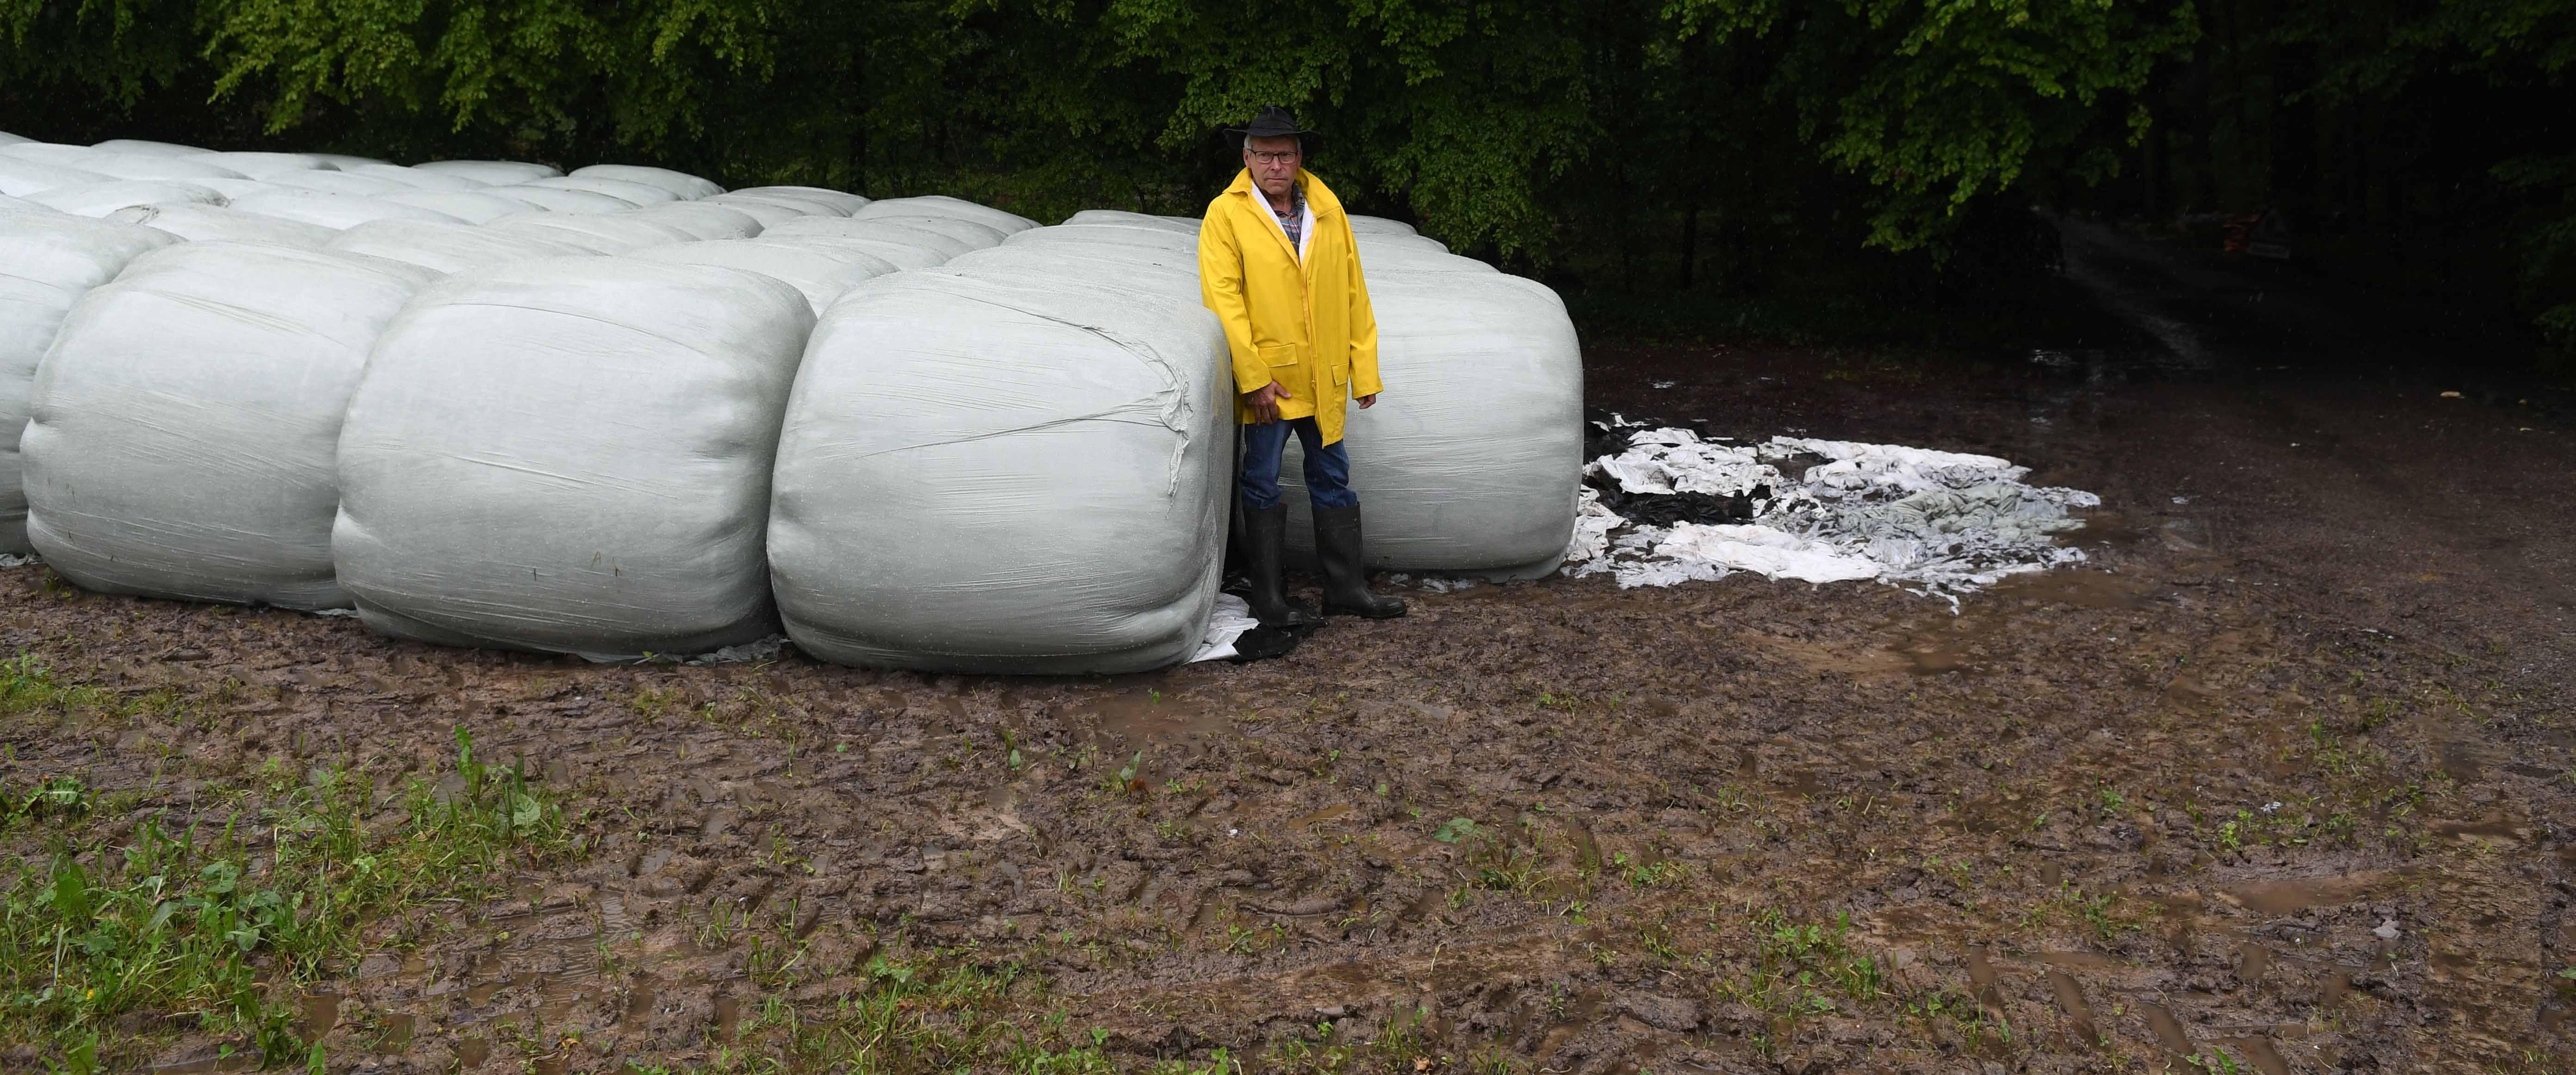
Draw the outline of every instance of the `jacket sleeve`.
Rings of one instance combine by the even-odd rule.
[[[1350,390],[1353,397],[1372,396],[1383,391],[1379,366],[1379,332],[1368,291],[1354,234],[1345,217],[1341,220],[1344,242],[1349,252],[1348,262],[1350,365],[1351,377]]]
[[[1226,335],[1237,393],[1249,393],[1272,382],[1267,366],[1256,361],[1245,287],[1245,270],[1239,246],[1218,205],[1212,205],[1202,222],[1198,247],[1199,270],[1204,305],[1219,317]]]

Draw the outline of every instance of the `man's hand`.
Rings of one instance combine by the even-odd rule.
[[[1271,424],[1280,420],[1279,401],[1292,398],[1291,394],[1280,382],[1274,381],[1244,395],[1244,400],[1254,417],[1255,424]]]
[[[1357,397],[1356,402],[1361,409],[1367,409],[1373,406],[1377,396],[1373,393],[1371,394]]]

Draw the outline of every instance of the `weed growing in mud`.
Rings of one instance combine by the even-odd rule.
[[[41,826],[46,852],[20,857],[0,901],[0,1044],[39,1043],[108,1067],[141,1058],[153,1036],[191,1024],[221,1036],[240,1038],[270,1061],[305,1052],[291,1033],[295,987],[357,954],[368,922],[427,898],[480,895],[491,868],[517,858],[539,865],[575,850],[560,806],[514,769],[495,770],[473,759],[470,736],[459,728],[456,769],[439,780],[415,780],[400,799],[409,818],[389,831],[371,831],[364,821],[391,805],[363,775],[325,769],[252,800],[248,791],[220,827],[198,824],[176,832],[164,828],[164,813],[141,820],[116,847],[84,835],[83,791],[57,777],[26,798],[12,796],[11,822]]]

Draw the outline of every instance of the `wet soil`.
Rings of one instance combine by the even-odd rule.
[[[1593,350],[1588,403],[1741,435],[1799,434],[2001,454],[2105,499],[2077,541],[2092,559],[1949,605],[1873,584],[1772,584],[1755,577],[1624,592],[1602,578],[1411,592],[1408,618],[1336,622],[1286,659],[1093,681],[855,672],[801,659],[718,667],[610,666],[383,641],[345,620],[80,594],[33,567],[0,572],[0,646],[40,654],[59,675],[130,693],[167,689],[198,701],[196,721],[7,728],[7,781],[68,772],[175,812],[275,757],[387,775],[436,770],[464,723],[487,759],[519,758],[578,810],[596,851],[564,870],[518,875],[508,899],[438,911],[444,926],[335,969],[304,1008],[336,1071],[575,1071],[727,1063],[788,1048],[785,1009],[816,1023],[882,984],[870,961],[896,955],[1021,967],[1044,982],[1026,1017],[1059,1013],[1125,1068],[1227,1048],[1253,1071],[1318,1066],[1310,1042],[1418,1042],[1422,1070],[1824,1072],[2183,1071],[2193,1056],[2259,1072],[2564,1070],[2570,1056],[2575,713],[2569,615],[2576,598],[2576,440],[2503,401],[2441,398],[2438,370],[2348,372],[2323,353],[2286,372],[2247,361],[2182,378],[2107,364],[1894,360],[1864,354],[1638,345]],[[156,1059],[177,1068],[213,1053],[211,1040],[181,1035]]]

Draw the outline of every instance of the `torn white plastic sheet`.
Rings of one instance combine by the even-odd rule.
[[[139,257],[112,282],[89,293],[65,322],[37,377],[23,443],[29,540],[55,570],[85,589],[103,592],[316,609],[348,604],[334,578],[330,539],[338,495],[334,464],[342,414],[377,335],[433,272],[410,265],[260,243],[183,243]]]
[[[0,213],[0,553],[27,553],[20,439],[28,418],[28,402],[39,363],[73,306],[91,290],[110,281],[135,258],[181,240],[151,228],[55,213]]]
[[[428,642],[617,656],[702,653],[779,633],[763,551],[780,418],[814,316],[805,297],[783,282],[739,270],[604,256],[525,261],[455,275],[421,292],[379,339],[348,410],[340,446],[341,515],[332,542],[340,580],[373,630]]]
[[[1243,634],[1259,626],[1258,620],[1252,616],[1247,602],[1240,597],[1220,592],[1217,597],[1206,629],[1197,651],[1187,659],[1188,663],[1237,657],[1236,643]]]
[[[1739,524],[1632,525],[1599,503],[1594,489],[1581,490],[1575,532],[1565,554],[1571,575],[1612,574],[1623,588],[1711,580],[1740,571],[1812,582],[1873,579],[1950,601],[2012,575],[2082,561],[2082,550],[2058,544],[2054,536],[2083,525],[2069,510],[2100,506],[2099,497],[2081,490],[2025,485],[2028,469],[1999,458],[1891,445],[1779,437],[1757,445],[1711,441],[1683,428],[1637,430],[1626,451],[1592,460],[1585,473],[1613,481],[1626,493],[1656,495],[1687,493],[1750,498],[1751,521]]]

